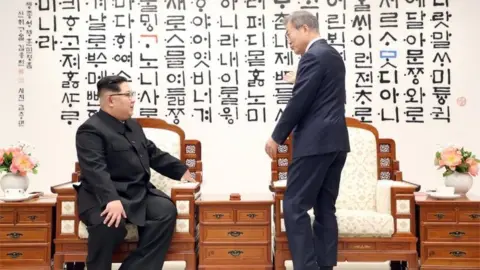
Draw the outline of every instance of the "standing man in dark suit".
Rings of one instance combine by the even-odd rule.
[[[89,233],[88,241],[87,270],[111,270],[113,250],[123,241],[126,234],[125,223],[129,222],[138,226],[139,239],[138,248],[129,255],[121,266],[120,270],[161,269],[174,232],[177,214],[176,207],[167,195],[150,184],[150,167],[169,178],[178,180],[183,179],[194,182],[186,166],[180,160],[157,148],[153,142],[146,138],[141,126],[132,117],[135,100],[135,93],[131,91],[126,78],[118,76],[108,76],[100,80],[97,85],[101,109],[78,128],[76,135],[76,147],[80,170],[80,186],[76,187],[78,194],[78,210],[80,218],[87,227]]]
[[[286,231],[295,270],[333,269],[337,262],[338,228],[335,213],[335,205],[339,189],[340,177],[350,148],[345,116],[346,91],[345,86],[345,68],[343,60],[339,53],[324,40],[320,38],[318,20],[314,15],[305,11],[296,11],[285,19],[286,33],[291,49],[297,54],[301,55],[292,96],[266,145],[266,152],[273,159],[278,145],[283,143],[293,130],[293,158],[289,166],[287,184],[283,202]],[[315,218],[312,231],[310,218],[307,211],[314,208]]]

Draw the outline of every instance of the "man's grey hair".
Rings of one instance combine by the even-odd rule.
[[[304,10],[299,10],[301,11],[295,11],[289,15],[284,18],[284,23],[285,27],[289,22],[297,29],[299,29],[302,25],[306,25],[310,30],[317,32],[319,32],[319,23],[317,17],[313,15],[313,14],[309,12]]]

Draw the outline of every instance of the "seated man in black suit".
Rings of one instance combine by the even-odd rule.
[[[173,235],[176,222],[176,207],[167,195],[150,184],[150,167],[161,174],[176,180],[183,179],[194,183],[187,166],[178,159],[157,148],[153,142],[146,138],[141,126],[132,117],[135,100],[135,96],[124,77],[116,76],[110,76],[100,79],[97,86],[101,109],[78,128],[76,135],[76,149],[81,172],[80,177],[81,185],[77,187],[78,197],[78,209],[80,218],[87,227],[89,235],[88,241],[87,270],[111,270],[113,250],[123,241],[126,234],[125,224],[127,221],[138,226],[139,239],[138,248],[128,256],[121,266],[120,270],[155,269],[162,269],[165,257]]]

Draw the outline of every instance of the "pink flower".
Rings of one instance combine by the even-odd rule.
[[[11,153],[13,157],[20,155],[23,155],[23,153],[21,149],[19,148],[9,148],[5,150],[5,154],[9,154]]]
[[[442,151],[441,156],[439,163],[439,166],[446,166],[450,168],[451,170],[455,170],[456,166],[460,165],[462,162],[462,157],[461,152],[457,149],[453,147],[449,147]]]
[[[3,164],[4,158],[4,151],[2,150],[0,150],[0,165]]]
[[[20,152],[13,157],[12,162],[10,167],[10,171],[13,173],[17,173],[20,175],[25,176],[27,173],[32,171],[35,166],[30,157]]]
[[[468,158],[466,161],[466,162],[468,165],[468,172],[473,176],[477,176],[479,172],[479,165],[477,161],[473,158]]]

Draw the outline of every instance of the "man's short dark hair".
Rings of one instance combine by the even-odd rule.
[[[107,76],[100,79],[97,83],[97,93],[100,97],[102,90],[109,90],[115,92],[120,92],[121,90],[119,86],[119,84],[124,83],[122,82],[127,82],[126,78],[122,76]]]

